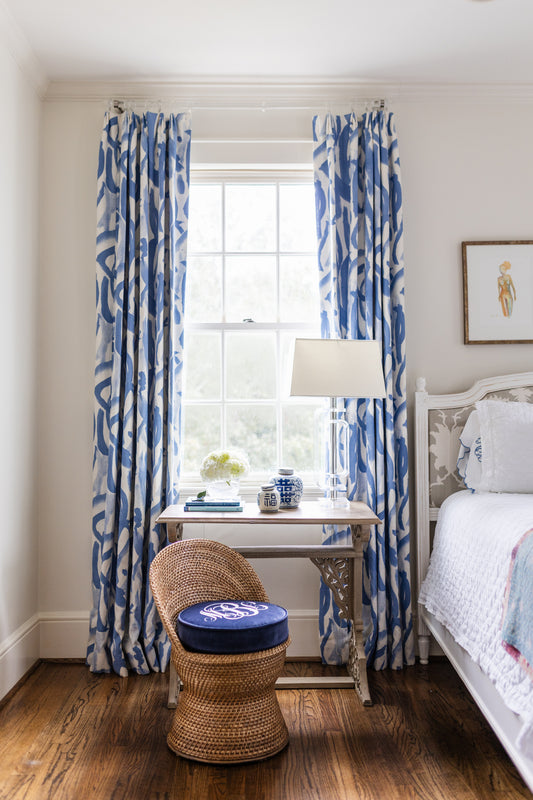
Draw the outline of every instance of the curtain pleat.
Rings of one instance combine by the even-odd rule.
[[[140,115],[129,112],[106,115],[100,146],[97,183],[96,342],[93,483],[93,537],[92,560],[93,598],[87,661],[92,671],[127,674],[130,669],[141,674],[165,669],[169,658],[169,644],[153,603],[147,576],[152,559],[166,542],[165,533],[155,522],[164,507],[177,501],[179,470],[178,449],[180,421],[190,145],[190,115],[184,114],[167,116],[155,113]]]
[[[415,662],[410,586],[408,486],[402,200],[398,143],[392,114],[382,110],[355,115],[315,117],[314,122],[314,163],[322,334],[323,338],[374,339],[380,341],[387,395],[385,401],[347,400],[346,414],[350,429],[350,452],[349,499],[366,501],[381,520],[372,530],[364,561],[363,602],[367,661],[376,668],[398,668]],[[329,664],[347,661],[349,633],[346,623],[339,619],[331,592],[322,581],[320,607],[321,644],[323,659]],[[350,531],[328,528],[324,529],[324,543],[347,541]]]

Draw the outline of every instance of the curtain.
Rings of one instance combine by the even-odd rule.
[[[91,671],[128,674],[129,669],[142,674],[166,669],[170,647],[155,608],[148,581],[150,562],[166,541],[164,532],[154,522],[164,506],[177,502],[178,452],[181,392],[190,141],[190,115],[137,114],[106,114],[99,152],[97,193],[95,410],[94,415],[92,587],[93,598],[87,660]]]
[[[398,143],[392,114],[381,109],[359,115],[315,117],[314,122],[314,171],[317,223],[322,336],[326,338],[375,339],[381,343],[387,397],[384,401],[348,400],[346,406],[350,450],[349,499],[366,501],[382,522],[373,528],[364,559],[363,586],[363,617],[367,662],[375,668],[398,668],[415,662],[411,604],[409,550],[409,508],[407,454],[402,198]],[[330,663],[346,662],[348,635],[347,627],[340,619],[330,592],[322,581],[320,611],[322,659]],[[329,527],[324,530],[325,543],[341,543],[350,532]]]

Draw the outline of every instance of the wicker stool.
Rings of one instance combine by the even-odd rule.
[[[208,763],[239,763],[267,758],[280,751],[288,742],[288,732],[275,693],[275,682],[283,667],[286,649],[291,639],[270,649],[238,654],[212,654],[188,651],[184,648],[176,633],[176,621],[180,611],[196,603],[214,600],[252,600],[268,602],[268,598],[256,573],[247,561],[222,543],[201,539],[191,539],[174,543],[163,549],[153,560],[150,571],[150,583],[155,602],[172,645],[172,658],[183,685],[172,726],[167,738],[168,745],[176,753],[187,758]]]

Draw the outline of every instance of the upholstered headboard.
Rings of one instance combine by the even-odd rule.
[[[525,402],[533,402],[533,385],[529,386],[487,391],[468,404],[455,407],[433,407],[433,402],[438,397],[426,395],[431,404],[426,405],[428,418],[428,436],[427,440],[428,456],[428,489],[430,509],[438,509],[447,496],[465,487],[457,471],[457,458],[459,450],[459,438],[468,417],[477,399],[494,398]],[[416,392],[418,397],[421,392]]]

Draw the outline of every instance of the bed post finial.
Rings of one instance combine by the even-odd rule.
[[[416,391],[425,392],[426,390],[426,380],[424,377],[420,377],[416,379]]]

